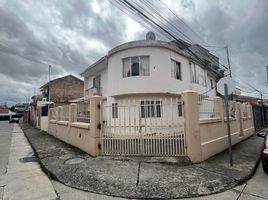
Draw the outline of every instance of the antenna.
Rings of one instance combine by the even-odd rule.
[[[151,31],[147,33],[146,36],[146,40],[155,40],[156,38],[155,34]]]

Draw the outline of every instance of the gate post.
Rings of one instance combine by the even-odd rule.
[[[239,136],[242,137],[244,135],[243,128],[243,122],[242,113],[243,115],[242,110],[242,106],[240,102],[237,102],[236,105],[236,120],[238,124],[239,130],[239,134],[240,132]]]
[[[184,127],[186,143],[187,153],[188,156],[193,163],[197,163],[202,161],[202,151],[201,144],[200,129],[199,114],[198,95],[195,91],[189,90],[182,92],[183,105]]]
[[[68,123],[70,127],[70,123],[78,121],[77,120],[77,104],[71,103],[69,106],[69,123]]]
[[[101,109],[100,108],[100,104],[102,97],[100,96],[94,96],[89,99],[90,103],[90,140],[91,140],[89,145],[91,149],[90,151],[92,156],[98,156],[100,153],[100,133],[101,129],[100,116]]]

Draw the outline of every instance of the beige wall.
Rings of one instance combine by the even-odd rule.
[[[90,105],[90,115],[91,123],[76,122],[76,118],[77,106],[76,104],[69,104],[69,121],[60,121],[61,117],[60,115],[62,107],[52,108],[49,111],[49,120],[48,133],[67,143],[77,147],[82,150],[93,156],[98,156],[100,153],[99,147],[100,143],[100,132],[99,128],[100,120],[100,105],[101,97],[95,96],[89,99]],[[56,120],[50,118],[52,111],[56,109]]]
[[[184,128],[187,154],[193,163],[201,162],[214,155],[228,148],[226,119],[224,117],[224,112],[221,98],[217,98],[215,111],[219,112],[218,118],[212,118],[200,119],[198,99],[198,94],[194,91],[186,91],[182,93],[183,106]],[[69,105],[69,121],[60,121],[62,107],[53,108],[49,110],[49,123],[48,132],[59,139],[79,148],[84,151],[93,156],[98,156],[100,153],[100,105],[101,97],[95,96],[89,99],[90,104],[89,108],[90,112],[90,123],[85,123],[77,122],[76,117],[77,108],[76,104]],[[237,103],[236,107],[235,118],[231,118],[230,121],[232,140],[233,145],[245,139],[253,134],[254,130],[251,106],[248,104],[243,104]],[[50,116],[53,110],[56,110],[56,118],[52,120]]]
[[[185,128],[185,132],[186,138],[192,138],[187,140],[186,139],[187,147],[187,153],[190,158],[192,162],[197,163],[203,161],[216,154],[228,148],[227,123],[224,117],[224,113],[222,100],[219,98],[217,98],[217,104],[218,108],[216,108],[220,113],[220,117],[216,118],[197,119],[192,113],[196,113],[198,108],[196,108],[197,103],[196,101],[197,93],[192,91],[185,91],[182,96],[184,104]],[[250,104],[244,104],[236,103],[236,114],[235,118],[231,118],[230,122],[232,145],[233,145],[245,139],[250,136],[254,133],[254,127],[251,106]],[[199,116],[198,112],[196,116]]]

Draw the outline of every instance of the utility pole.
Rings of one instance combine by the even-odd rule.
[[[49,98],[48,99],[50,103],[51,97],[51,93],[50,88],[51,90],[50,85],[50,75],[51,65],[49,65],[48,74],[49,72],[49,91],[48,89],[49,94]]]
[[[265,126],[265,117],[264,112],[265,112],[263,99],[263,95],[261,91],[257,90],[256,91],[260,94],[261,100],[261,110],[262,124],[264,128]]]
[[[231,70],[230,62],[229,57],[229,53],[228,46],[223,47],[225,48],[227,56],[228,66],[230,77],[232,77]]]
[[[266,69],[267,76],[266,79],[267,77],[266,84],[266,88],[268,85],[268,66],[267,64]]]

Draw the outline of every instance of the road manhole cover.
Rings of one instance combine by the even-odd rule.
[[[68,164],[77,164],[82,162],[85,160],[82,158],[73,158],[66,160],[65,163]]]

